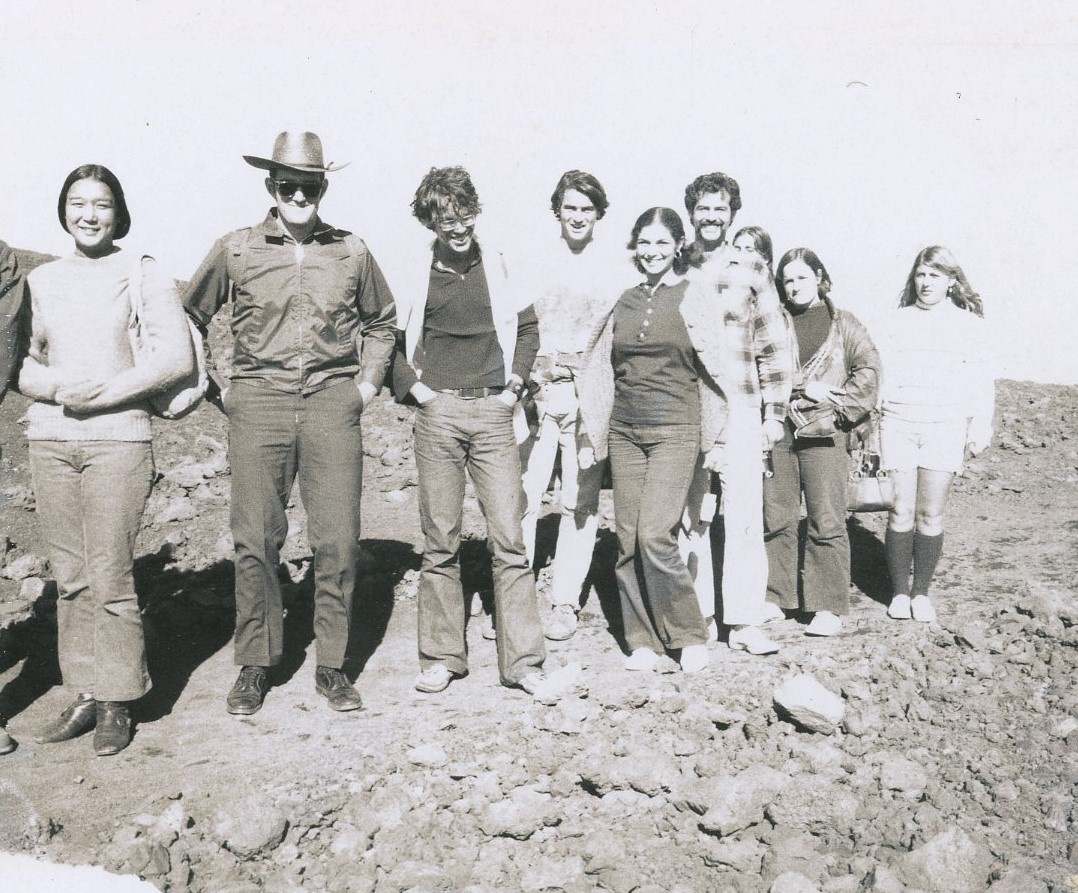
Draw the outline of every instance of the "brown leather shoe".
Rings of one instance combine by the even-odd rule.
[[[248,666],[243,666],[234,685],[228,694],[226,704],[229,713],[239,715],[250,715],[256,713],[262,706],[266,689],[266,671],[264,667]]]
[[[64,710],[60,715],[36,740],[42,744],[57,743],[71,739],[83,734],[94,727],[96,719],[96,701],[91,697],[81,696]]]
[[[340,669],[318,666],[316,670],[316,689],[318,693],[326,697],[330,708],[336,711],[343,712],[362,708],[362,700],[360,695]]]
[[[123,702],[102,702],[97,702],[96,725],[93,742],[95,753],[99,756],[116,754],[127,747],[131,739],[131,721],[127,705]]]

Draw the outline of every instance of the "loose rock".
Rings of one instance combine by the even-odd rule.
[[[936,835],[924,844],[901,858],[896,867],[898,875],[907,886],[923,889],[927,893],[982,893],[986,888],[994,858],[985,846],[975,841],[961,829],[951,828]]]
[[[801,674],[786,681],[774,691],[774,703],[781,713],[787,715],[797,724],[805,729],[823,734],[831,734],[842,720],[844,713],[844,705],[841,697],[827,689],[809,674]]]

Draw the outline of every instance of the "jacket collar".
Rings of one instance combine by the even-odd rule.
[[[276,208],[271,208],[262,222],[255,227],[256,231],[264,237],[266,243],[281,245],[294,242],[278,219],[278,212]],[[346,235],[343,231],[333,228],[319,218],[314,231],[304,243],[314,242],[324,245],[342,241]]]

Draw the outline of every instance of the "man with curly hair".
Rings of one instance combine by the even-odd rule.
[[[685,206],[696,235],[685,306],[706,305],[723,326],[714,330],[716,355],[711,360],[725,372],[717,383],[726,399],[727,416],[722,447],[702,457],[683,521],[687,530],[680,539],[684,556],[693,551],[697,567],[706,571],[697,577],[697,592],[705,618],[715,613],[715,589],[710,574],[709,526],[715,502],[709,494],[710,472],[715,472],[721,486],[724,509],[725,546],[721,587],[723,623],[729,627],[729,647],[760,655],[776,652],[779,647],[760,630],[762,622],[782,614],[766,601],[768,571],[763,536],[762,456],[782,438],[793,376],[793,357],[773,280],[762,261],[743,261],[725,238],[742,203],[738,181],[723,172],[714,172],[696,177],[685,189]],[[717,627],[712,626],[711,636],[717,637]]]
[[[414,258],[397,282],[402,332],[393,371],[394,395],[417,404],[414,434],[421,522],[425,545],[418,596],[419,673],[414,686],[426,694],[444,690],[453,678],[467,674],[466,618],[460,579],[460,547],[466,472],[470,476],[486,522],[492,562],[499,675],[504,685],[532,692],[541,680],[545,649],[533,578],[522,531],[524,504],[517,436],[527,433],[519,401],[539,347],[538,324],[533,307],[515,291],[502,255],[475,234],[481,205],[468,172],[462,167],[432,168],[419,185],[412,203],[413,215],[436,236],[429,252]]]

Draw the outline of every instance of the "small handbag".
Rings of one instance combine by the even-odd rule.
[[[853,513],[889,511],[894,506],[894,481],[887,470],[880,467],[880,454],[870,449],[855,449],[851,455],[852,460],[847,487],[847,510]]]
[[[195,368],[181,380],[163,391],[152,395],[148,400],[155,415],[170,420],[178,419],[190,413],[201,401],[206,394],[209,381],[202,334],[190,319],[186,318],[186,329],[191,342],[195,360]],[[142,286],[142,254],[136,258],[136,266],[129,279],[129,294],[131,305],[131,316],[128,333],[134,360],[137,365],[153,362],[152,352],[142,332],[143,301]]]
[[[789,402],[788,413],[796,438],[821,438],[834,436],[838,429],[835,405],[827,401],[818,402],[802,397],[796,397]]]

